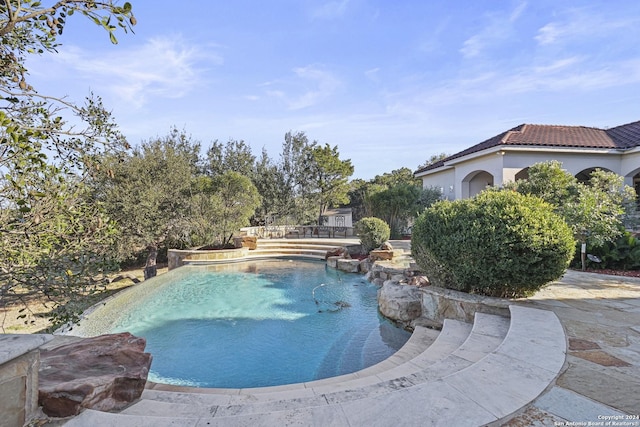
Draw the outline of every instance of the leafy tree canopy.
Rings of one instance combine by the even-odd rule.
[[[571,228],[576,240],[584,245],[589,244],[598,246],[616,239],[622,232],[624,219],[632,214],[635,208],[635,191],[630,187],[624,184],[624,178],[614,173],[597,169],[591,173],[589,180],[584,183],[580,182],[572,175],[562,168],[562,164],[557,161],[549,161],[536,164],[530,167],[528,171],[529,177],[506,186],[507,189],[513,189],[524,194],[531,194],[540,197],[552,205],[555,211],[560,214]],[[583,254],[583,269],[584,267],[584,252]]]
[[[426,167],[436,163],[450,156],[449,154],[442,152],[444,153],[435,154],[430,156],[425,162],[418,166],[418,169],[422,169]]]
[[[311,178],[315,186],[318,200],[320,217],[330,207],[336,206],[349,202],[348,193],[349,188],[348,183],[348,178],[354,173],[354,168],[350,160],[340,160],[337,146],[331,147],[328,143],[323,146],[317,145],[312,148],[313,168]]]
[[[254,166],[256,159],[252,152],[251,147],[242,140],[237,140],[231,139],[224,145],[216,140],[213,142],[207,151],[206,172],[211,176],[221,175],[229,171],[234,171],[248,177],[252,177],[254,170]]]
[[[59,48],[58,40],[69,18],[75,13],[85,16],[106,30],[115,44],[115,30],[130,31],[135,22],[130,2],[120,6],[111,1],[81,1],[61,0],[48,7],[37,1],[20,1],[8,0],[0,2],[0,204],[2,210],[0,216],[0,304],[5,304],[17,295],[45,295],[56,306],[75,296],[92,292],[113,265],[108,259],[114,234],[114,224],[105,216],[101,204],[92,202],[86,183],[98,168],[97,157],[105,151],[116,152],[126,147],[127,143],[98,97],[90,97],[82,107],[54,94],[40,94],[29,82],[26,60],[29,55],[49,53],[55,54]],[[63,321],[73,317],[75,313],[67,304],[67,310],[52,311],[53,319]],[[68,123],[74,115],[73,126]]]
[[[111,155],[103,159],[103,174],[94,182],[97,199],[103,200],[110,216],[116,220],[122,233],[119,243],[119,259],[126,259],[147,248],[149,248],[148,267],[154,266],[158,248],[171,244],[177,244],[184,241],[189,229],[189,199],[193,176],[196,176],[200,147],[199,143],[193,140],[184,132],[173,128],[168,135],[144,142],[129,155]]]

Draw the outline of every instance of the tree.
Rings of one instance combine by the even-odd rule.
[[[261,202],[255,213],[254,223],[259,224],[264,219],[272,215],[286,217],[288,213],[288,201],[292,198],[286,183],[286,179],[281,168],[268,156],[267,152],[263,149],[260,157],[255,164],[255,171],[253,175],[253,182],[257,190],[261,197]]]
[[[523,194],[532,194],[538,196],[559,209],[561,208],[564,203],[570,200],[574,200],[580,194],[580,184],[576,178],[568,172],[562,168],[562,163],[556,160],[552,160],[547,162],[536,163],[528,169],[528,179],[516,181],[515,183],[506,185],[506,188],[512,188]]]
[[[96,197],[104,202],[112,218],[116,220],[122,233],[119,253],[122,260],[146,249],[148,253],[145,268],[145,278],[155,276],[158,249],[177,243],[179,245],[187,240],[190,228],[189,219],[190,198],[192,177],[196,175],[200,145],[184,133],[173,128],[167,136],[144,142],[128,156],[110,156],[104,159],[103,173],[100,180],[96,180]]]
[[[62,323],[77,319],[77,308],[73,303],[66,304],[79,296],[93,293],[103,284],[105,275],[116,268],[113,255],[117,233],[114,223],[106,216],[102,205],[91,200],[86,186],[76,181],[76,176],[63,177],[55,167],[47,166],[37,174],[25,174],[18,176],[13,168],[9,169],[10,180],[21,179],[20,192],[12,185],[2,185],[2,207],[0,215],[0,303],[21,302],[25,305],[33,297],[44,296],[51,305],[50,320],[55,323]],[[12,200],[18,200],[17,204],[13,205]]]
[[[372,199],[375,194],[386,189],[386,186],[375,184],[369,181],[365,181],[361,179],[355,179],[350,182],[350,188],[348,193],[349,201],[348,207],[352,208],[353,219],[356,221],[366,217],[370,217],[374,216]]]
[[[357,218],[373,216],[383,219],[390,225],[392,238],[398,238],[402,232],[422,210],[440,198],[440,193],[430,189],[421,189],[421,180],[415,178],[412,171],[408,168],[401,168],[378,176],[369,182],[359,181],[352,182],[349,194],[351,198],[351,206]]]
[[[213,178],[213,187],[214,191],[212,195],[216,199],[217,211],[216,216],[212,218],[213,223],[218,224],[218,228],[219,236],[218,240],[222,246],[226,246],[230,241],[234,232],[238,231],[241,227],[249,225],[249,219],[260,203],[260,197],[256,188],[249,178],[233,171],[229,171],[221,175]]]
[[[529,169],[529,177],[525,180],[518,181],[505,187],[526,194],[532,194],[542,198],[553,206],[555,211],[560,214],[571,228],[576,239],[581,245],[582,269],[586,269],[586,244],[598,246],[614,240],[622,233],[624,217],[632,214],[635,206],[635,191],[630,187],[624,184],[623,178],[614,173],[597,169],[592,173],[588,182],[584,183],[580,182],[568,172],[562,169],[562,163],[555,161],[550,161],[533,165]]]
[[[388,188],[400,184],[408,184],[412,185],[421,186],[421,180],[414,177],[413,172],[408,168],[404,167],[399,169],[394,170],[389,173],[385,173],[382,175],[377,175],[372,181],[373,184],[377,184],[385,186]]]
[[[450,156],[449,154],[443,152],[441,153],[432,155],[422,164],[418,166],[418,169],[422,169],[427,167],[440,161]]]
[[[425,209],[428,208],[436,202],[442,199],[442,194],[439,188],[431,187],[429,188],[423,188],[417,202],[418,211],[419,213]]]
[[[111,1],[93,2],[62,0],[47,8],[37,1],[0,1],[0,141],[0,188],[2,244],[0,248],[0,303],[5,304],[9,295],[45,295],[57,306],[99,285],[112,264],[105,259],[114,228],[101,211],[101,205],[88,202],[85,182],[99,166],[95,159],[104,151],[116,152],[126,147],[126,142],[98,97],[90,97],[82,107],[62,98],[39,93],[29,84],[26,57],[31,54],[55,53],[59,47],[57,40],[70,16],[77,12],[84,15],[108,31],[112,42],[117,42],[114,33],[118,27],[127,32],[135,22],[130,3],[118,6]],[[59,321],[74,317],[74,312],[61,310],[53,316]],[[73,125],[69,124],[70,116],[76,116]]]
[[[256,188],[248,177],[232,171],[228,171],[213,178],[206,176],[197,177],[194,181],[195,185],[193,194],[191,198],[192,208],[191,216],[189,220],[192,232],[192,242],[201,245],[220,247],[227,247],[234,233],[242,227],[249,225],[249,219],[254,213],[260,202],[260,196]]]
[[[403,229],[407,227],[420,212],[442,197],[440,192],[434,189],[421,189],[422,182],[414,177],[413,172],[408,168],[404,167],[377,176],[369,181],[355,180],[351,182],[349,191],[350,205],[356,219],[373,216],[384,219],[390,225],[392,237],[398,238]]]
[[[393,186],[375,194],[372,198],[374,208],[373,211],[375,216],[382,219],[390,226],[392,238],[397,238],[401,235],[402,231],[408,224],[409,219],[417,216],[419,212],[418,203],[421,193],[421,189],[413,184],[402,183]]]
[[[310,143],[304,132],[296,132],[298,133],[287,132],[285,135],[280,158],[279,166],[283,179],[283,193],[285,200],[286,211],[282,213],[288,216],[293,216],[297,223],[304,224],[311,222],[316,216],[315,202],[312,198],[313,188],[311,178],[313,159],[311,149],[315,143]]]
[[[350,160],[340,160],[337,146],[331,147],[328,143],[323,146],[314,146],[311,151],[313,162],[311,181],[316,188],[317,200],[319,207],[319,211],[318,224],[321,224],[321,218],[324,213],[329,207],[341,204],[348,203],[348,178],[353,174],[354,170]]]
[[[229,171],[234,171],[251,178],[254,171],[255,156],[252,154],[251,147],[242,140],[229,139],[225,145],[215,140],[207,151],[206,173],[212,176],[221,175]]]
[[[135,22],[130,2],[118,7],[113,1],[93,2],[62,0],[49,7],[42,6],[39,1],[3,1],[0,6],[0,113],[3,120],[8,119],[10,123],[2,126],[7,137],[3,137],[0,153],[0,166],[12,161],[18,150],[30,156],[24,157],[37,168],[43,166],[43,159],[88,168],[92,167],[95,154],[102,149],[116,149],[126,145],[124,138],[118,131],[109,114],[102,105],[100,98],[89,98],[85,106],[78,106],[64,99],[38,93],[27,81],[28,71],[25,64],[27,54],[56,53],[58,48],[57,38],[62,32],[69,16],[79,12],[107,30],[113,43],[117,42],[114,33],[118,27],[127,32]],[[76,121],[71,126],[63,116],[63,112],[78,116],[83,127]],[[17,143],[20,139],[17,135],[22,135],[31,141],[28,146]],[[117,26],[111,23],[117,20]]]

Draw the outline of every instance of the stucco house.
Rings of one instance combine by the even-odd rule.
[[[507,182],[527,178],[529,166],[539,162],[554,160],[562,162],[563,168],[581,180],[586,180],[591,172],[597,168],[614,172],[624,177],[626,184],[635,188],[637,194],[640,194],[640,121],[606,129],[578,126],[540,125],[522,124],[433,164],[417,170],[414,175],[422,180],[423,188],[434,187],[440,189],[443,198],[451,200],[473,197],[488,186],[501,186]]]

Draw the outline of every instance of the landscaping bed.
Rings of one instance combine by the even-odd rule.
[[[619,276],[632,277],[636,277],[640,278],[640,270],[628,270],[624,271],[624,270],[600,269],[586,269],[586,272],[590,273],[603,274]],[[574,271],[582,271],[577,269]]]

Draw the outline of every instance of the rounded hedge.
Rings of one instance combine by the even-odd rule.
[[[531,295],[545,284],[562,276],[573,256],[575,243],[571,230],[564,220],[552,211],[552,206],[537,197],[510,191],[489,190],[481,193],[473,199],[438,202],[421,214],[413,226],[412,251],[415,261],[434,285],[466,292],[501,297],[521,297]]]
[[[383,243],[389,239],[390,235],[390,226],[384,221],[375,217],[367,217],[362,219],[355,224],[355,230],[360,240],[364,252],[367,253],[376,248],[380,247]]]

